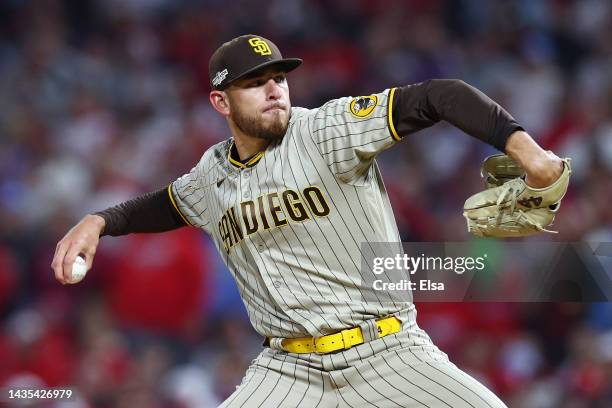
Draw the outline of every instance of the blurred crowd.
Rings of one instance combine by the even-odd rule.
[[[511,112],[539,143],[561,155],[571,157],[574,171],[570,188],[557,219],[555,240],[612,242],[612,3],[607,0],[389,0],[274,0],[270,1],[170,0],[8,0],[0,2],[0,386],[36,385],[71,386],[78,391],[77,407],[212,407],[232,393],[262,342],[251,328],[233,282],[206,235],[189,227],[167,234],[103,238],[93,269],[82,284],[63,287],[54,281],[50,265],[57,241],[85,214],[162,187],[191,169],[207,147],[230,136],[222,119],[209,105],[208,58],[219,44],[243,33],[257,33],[273,40],[287,57],[303,57],[304,65],[288,76],[293,106],[315,107],[335,97],[370,93],[431,78],[459,78],[479,88]],[[439,303],[420,303],[418,322],[454,362],[497,392],[513,408],[600,408],[612,406],[612,303]],[[461,241],[469,239],[460,211],[465,198],[481,188],[478,165],[492,149],[444,123],[411,136],[378,158],[404,241]]]

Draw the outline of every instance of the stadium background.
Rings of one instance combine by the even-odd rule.
[[[541,144],[573,159],[574,176],[556,224],[559,240],[612,241],[612,3],[604,0],[444,1],[304,0],[246,1],[98,0],[4,0],[0,6],[0,385],[35,384],[74,386],[81,394],[80,402],[70,407],[182,407],[213,406],[230,394],[259,349],[261,340],[251,329],[233,283],[208,239],[199,231],[186,228],[172,233],[103,239],[92,271],[82,284],[63,287],[53,279],[50,264],[56,242],[84,214],[161,187],[189,170],[208,146],[230,136],[223,121],[209,106],[207,60],[216,46],[237,35],[255,32],[274,40],[286,56],[302,57],[306,63],[289,77],[293,105],[314,107],[333,97],[368,94],[390,87],[438,77],[459,78],[481,89],[507,108]],[[610,303],[432,303],[419,305],[419,322],[455,363],[491,387],[512,407],[545,408],[612,407],[612,307]],[[491,149],[444,124],[409,137],[379,159],[404,241],[460,241],[469,239],[460,210],[466,197],[481,188],[477,167]]]

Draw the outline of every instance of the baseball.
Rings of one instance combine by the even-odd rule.
[[[87,272],[87,267],[85,259],[81,256],[77,256],[77,257],[73,264],[70,278],[67,283],[74,284],[80,282],[85,276]]]

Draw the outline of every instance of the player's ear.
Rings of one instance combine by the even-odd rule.
[[[230,112],[230,109],[227,95],[224,91],[212,90],[209,95],[209,99],[214,109],[224,116],[228,116]]]

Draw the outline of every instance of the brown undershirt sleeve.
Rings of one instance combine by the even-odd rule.
[[[154,232],[161,232],[173,230],[187,225],[174,207],[170,198],[168,189],[164,188],[157,191],[148,193],[105,210],[95,213],[104,218],[106,224],[102,235],[116,236],[125,235],[131,233]]]
[[[392,107],[392,122],[395,133],[399,138],[432,125],[441,120],[445,120],[468,134],[504,151],[508,137],[515,131],[523,129],[508,112],[482,92],[460,80],[446,79],[436,79],[427,81],[417,84],[396,88],[393,96]]]

